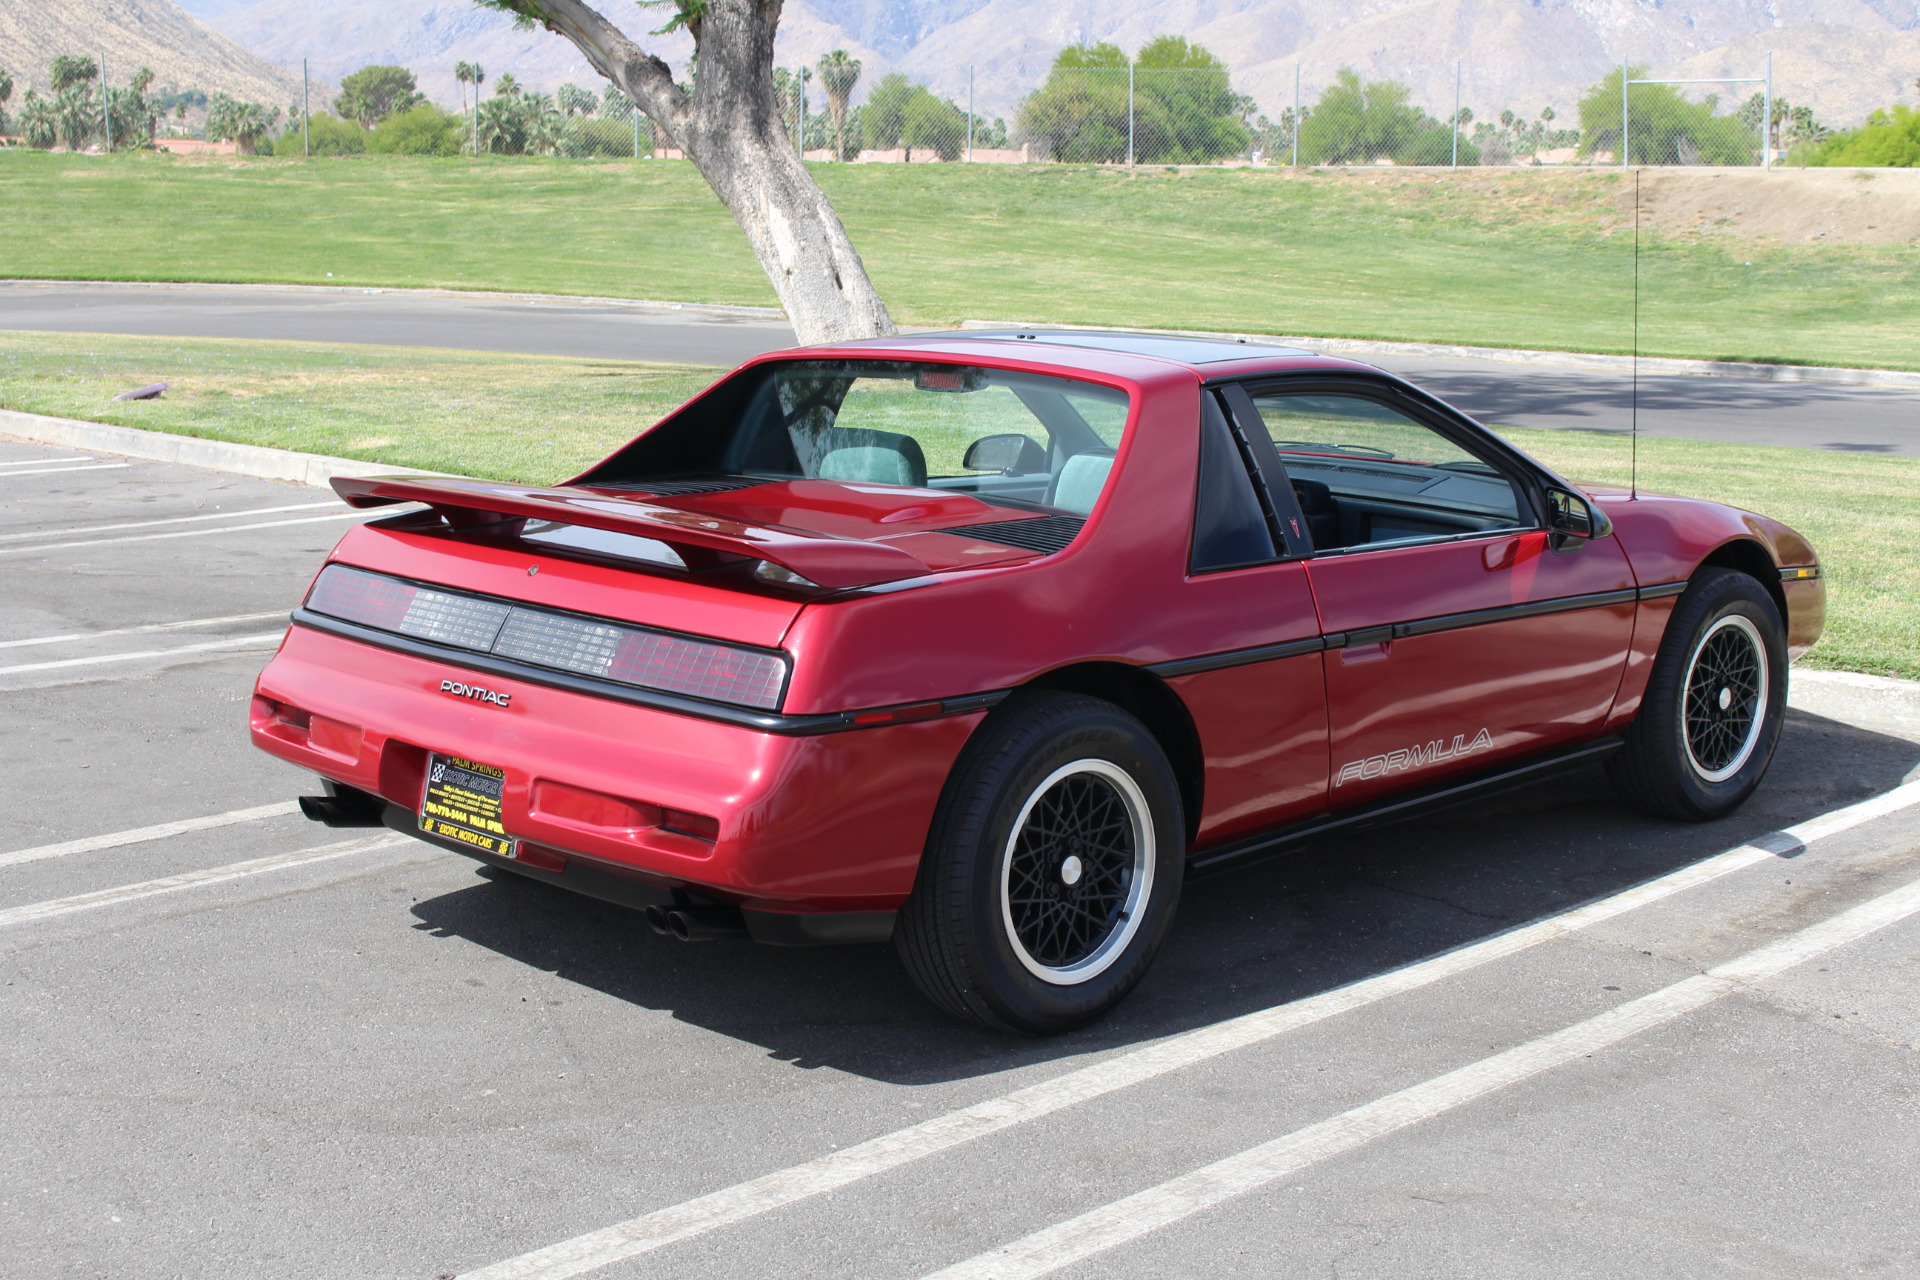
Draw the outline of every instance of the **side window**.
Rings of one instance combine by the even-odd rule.
[[[1198,573],[1266,562],[1275,558],[1275,545],[1267,515],[1227,421],[1213,392],[1202,392],[1201,444],[1190,562],[1191,572]]]
[[[1318,552],[1529,526],[1531,522],[1514,484],[1496,467],[1422,423],[1370,398],[1335,392],[1254,392],[1251,400],[1288,473]]]

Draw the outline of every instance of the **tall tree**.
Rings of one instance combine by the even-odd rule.
[[[49,73],[52,91],[57,95],[71,88],[88,84],[99,76],[99,65],[90,57],[59,55],[50,62]]]
[[[826,94],[828,111],[833,124],[836,156],[839,161],[846,161],[848,157],[845,142],[845,125],[851,95],[860,77],[862,66],[861,60],[849,56],[844,49],[835,49],[822,57],[817,64],[819,79]]]
[[[354,119],[366,128],[373,128],[390,115],[409,109],[425,101],[425,95],[416,92],[416,78],[405,68],[388,65],[372,65],[343,77],[334,110],[344,117]]]
[[[669,0],[676,14],[663,30],[686,29],[694,39],[697,67],[690,90],[675,83],[667,62],[651,54],[594,7],[580,0],[475,0],[569,38],[600,74],[620,86],[671,142],[681,148],[737,220],[803,343],[889,335],[895,327],[843,225],[803,164],[783,126],[772,75],[774,42],[783,0]]]
[[[0,134],[7,132],[7,119],[5,107],[11,97],[14,85],[12,74],[0,66]]]
[[[462,114],[466,113],[468,109],[466,86],[474,82],[474,65],[463,60],[457,61],[454,71],[455,77],[460,86],[460,91],[462,95]]]

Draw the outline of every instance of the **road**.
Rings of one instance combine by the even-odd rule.
[[[387,833],[321,830],[287,811],[313,780],[249,748],[244,731],[250,684],[323,554],[354,515],[318,490],[0,441],[0,1133],[0,1228],[9,1280],[310,1277],[953,1277],[1830,1275],[1919,1273],[1920,804],[1794,827],[1920,778],[1920,742],[1795,709],[1769,780],[1738,816],[1707,826],[1666,825],[1622,813],[1593,774],[1190,885],[1156,970],[1113,1017],[1059,1040],[1010,1039],[946,1020],[923,1003],[884,947],[792,951],[669,942],[623,910],[482,872],[468,860]]]
[[[611,302],[543,300],[394,291],[347,292],[203,286],[157,288],[0,283],[0,330],[16,329],[349,342],[730,365],[793,342],[790,328],[761,314]],[[1867,387],[1834,387],[1690,376],[1641,377],[1639,427],[1650,435],[1920,456],[1920,391]],[[1383,355],[1365,358],[1414,380],[1483,421],[1508,425],[1624,432],[1631,427],[1632,380],[1622,372],[1495,361]]]

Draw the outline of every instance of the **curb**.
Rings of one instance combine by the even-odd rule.
[[[188,290],[199,289],[356,295],[387,295],[500,300],[627,307],[635,309],[786,321],[783,309],[727,304],[702,304],[626,298],[438,288],[194,281],[99,281],[0,277],[0,287],[123,290]]]
[[[1081,325],[967,320],[960,323],[961,330],[1029,329],[1098,332],[1121,332],[1276,344],[1298,347],[1317,354],[1394,355],[1461,358],[1629,372],[1636,366],[1633,357],[1587,353],[1457,345],[1372,341],[1246,333],[1195,331]],[[1784,365],[1642,356],[1636,363],[1643,374],[1716,377],[1780,383],[1920,389],[1920,372],[1798,365]]]
[[[1788,702],[1790,708],[1920,742],[1920,681],[1845,672],[1795,668],[1790,676]]]
[[[111,453],[126,457],[184,464],[257,478],[290,482],[325,489],[334,476],[419,475],[447,474],[406,467],[271,448],[0,409],[0,433],[43,444]]]

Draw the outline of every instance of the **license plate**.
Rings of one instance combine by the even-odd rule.
[[[515,857],[515,842],[504,830],[503,817],[504,769],[459,757],[434,753],[429,755],[426,784],[419,817],[421,830],[431,835],[461,843],[486,853],[505,858]]]

